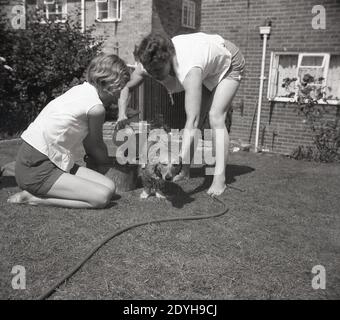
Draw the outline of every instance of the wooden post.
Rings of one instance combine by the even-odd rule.
[[[138,90],[138,99],[139,115],[139,119],[140,121],[144,121],[144,94],[145,86],[143,82],[139,87]]]

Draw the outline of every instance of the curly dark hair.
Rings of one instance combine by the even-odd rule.
[[[151,33],[143,39],[140,44],[136,47],[134,51],[134,55],[137,60],[142,63],[143,67],[152,75],[154,71],[158,70],[171,59],[175,52],[174,46],[171,40],[168,36],[158,33]]]

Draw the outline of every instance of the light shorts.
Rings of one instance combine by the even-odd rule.
[[[24,141],[23,142],[19,149],[16,160],[15,171],[15,176],[18,186],[23,190],[25,190],[36,196],[45,196],[47,193],[59,178],[65,172],[52,163],[48,157],[40,152]],[[79,167],[77,164],[70,171],[71,174],[75,174]]]
[[[232,55],[231,64],[229,69],[223,78],[226,79],[230,79],[238,81],[241,81],[242,78],[244,73],[245,67],[245,59],[243,55],[237,46],[231,42],[227,40],[225,40],[224,45],[231,53]]]

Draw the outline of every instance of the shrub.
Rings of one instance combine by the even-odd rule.
[[[14,30],[7,27],[4,21],[0,22],[0,57],[4,57],[0,63],[0,93],[2,97],[0,104],[0,134],[12,135],[22,131],[38,114],[47,103],[57,96],[64,92],[69,88],[83,80],[83,74],[88,64],[101,48],[102,41],[98,41],[92,36],[91,29],[84,33],[80,32],[79,24],[70,22],[62,23],[56,23],[45,21],[43,24],[37,15],[27,21],[27,26],[25,30]]]
[[[296,159],[304,159],[325,162],[329,162],[340,161],[340,130],[338,112],[335,120],[325,120],[324,116],[327,111],[325,105],[321,105],[318,101],[322,100],[327,104],[327,99],[325,96],[325,88],[322,84],[324,78],[315,79],[309,74],[305,74],[301,82],[301,83],[296,84],[297,78],[288,78],[284,79],[283,86],[290,92],[292,84],[295,84],[297,101],[297,112],[305,116],[305,122],[309,127],[312,133],[313,146],[300,146],[292,153],[292,157]]]

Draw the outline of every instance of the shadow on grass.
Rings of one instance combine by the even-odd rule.
[[[118,203],[114,202],[116,200],[111,200],[111,202],[104,208],[106,209],[110,209],[116,206],[117,204]]]
[[[162,190],[166,196],[167,200],[171,202],[172,206],[176,208],[183,208],[185,204],[190,203],[194,201],[194,198],[190,197],[190,195],[183,190],[178,184],[171,182],[167,181],[164,186]],[[137,188],[142,188],[143,184],[140,177],[138,177],[137,184]]]
[[[121,199],[121,195],[117,194],[114,194],[111,199],[111,201],[116,201],[120,199]]]
[[[17,185],[16,181],[14,176],[2,176],[4,177],[0,177],[0,190],[6,188],[16,187]]]
[[[164,191],[166,195],[168,200],[171,202],[172,206],[179,209],[184,207],[184,205],[193,202],[195,199],[190,196],[190,194],[186,193],[178,184],[171,182],[167,182],[165,186]]]
[[[206,175],[205,171],[206,167],[202,167],[198,168],[191,168],[190,173],[191,178],[195,178],[204,177],[204,180],[202,184],[193,190],[189,192],[185,192],[182,187],[175,183],[171,182],[167,182],[164,187],[164,192],[167,198],[171,203],[173,207],[178,208],[182,208],[187,204],[192,202],[195,200],[192,196],[197,193],[202,192],[206,190],[210,187],[213,177],[212,175]],[[227,165],[226,180],[227,185],[229,185],[236,181],[235,177],[252,172],[256,169],[247,166],[231,165]]]
[[[204,178],[204,180],[202,184],[189,193],[189,195],[191,195],[207,190],[210,186],[214,177],[211,175],[206,175],[205,169],[208,167],[204,166],[203,167],[197,168],[193,168],[190,170],[190,174],[191,178],[205,177]],[[232,165],[227,165],[226,174],[226,184],[229,185],[235,182],[236,181],[235,177],[252,172],[256,169],[253,168],[248,166],[238,165],[234,165],[230,164]]]
[[[121,195],[117,194],[114,194],[111,199],[110,203],[109,203],[107,207],[106,205],[106,209],[110,209],[118,204],[116,202],[122,198]]]

